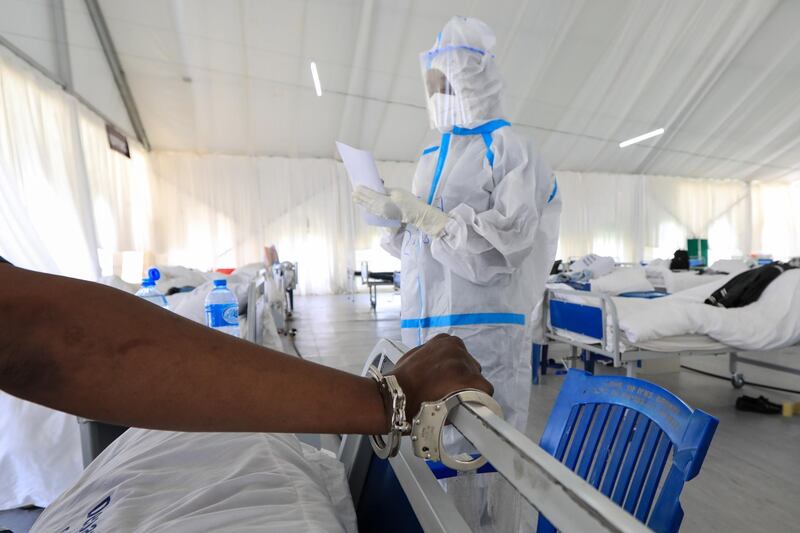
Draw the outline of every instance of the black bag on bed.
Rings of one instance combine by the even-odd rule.
[[[689,259],[689,255],[687,250],[676,250],[670,264],[670,270],[689,270],[690,266]]]
[[[774,262],[770,264],[743,272],[733,278],[720,288],[714,292],[705,300],[705,304],[727,308],[743,307],[758,300],[767,286],[781,274],[787,270],[795,268],[785,263]]]

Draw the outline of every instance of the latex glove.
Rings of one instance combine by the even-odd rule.
[[[431,206],[419,199],[410,192],[400,189],[390,189],[390,198],[402,213],[402,222],[414,225],[422,232],[432,237],[437,237],[441,235],[450,217],[439,209]]]
[[[399,208],[392,200],[389,195],[380,193],[364,186],[357,186],[352,195],[354,202],[364,207],[371,214],[390,220],[400,221],[402,216],[402,212]]]

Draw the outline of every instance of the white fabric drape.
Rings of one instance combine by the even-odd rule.
[[[644,237],[644,258],[669,258],[676,249],[686,249],[687,238],[707,238],[709,243],[709,262],[743,256],[751,253],[748,240],[749,224],[748,186],[745,182],[737,181],[710,180],[647,176],[644,183],[645,194],[643,207]]]
[[[80,146],[77,136],[75,103],[64,97],[62,91],[23,64],[4,50],[0,48],[0,253],[16,264],[29,268],[90,279],[95,278],[98,272],[93,222],[86,214],[91,212]],[[82,470],[79,434],[76,418],[0,392],[0,510],[29,505],[46,506],[61,492],[77,480]]]
[[[627,175],[593,174],[569,172],[557,172],[557,178],[562,200],[562,210],[558,257],[563,259],[593,253],[614,257],[620,261],[633,261],[640,258],[638,234],[641,226],[640,200],[642,181],[640,176]]]
[[[140,205],[128,208],[132,201],[150,196],[142,187],[149,178],[142,166],[146,160],[141,148],[132,143],[133,158],[129,160],[109,150],[103,123],[58,87],[0,47],[0,254],[20,267],[86,279],[96,279],[99,273],[98,244],[116,252],[121,247],[145,249],[149,244],[128,229],[130,224],[149,235],[150,225],[147,213]],[[75,417],[28,402],[0,392],[0,510],[29,505],[46,506],[79,478],[83,466],[78,425]]]
[[[759,253],[771,255],[775,258],[784,260],[800,256],[800,198],[800,181],[777,183],[754,183],[752,188],[753,222],[753,250]]]
[[[0,170],[0,199],[5,227],[0,229],[0,247],[9,258],[20,266],[94,280],[98,273],[94,224],[91,214],[91,202],[77,127],[77,106],[74,100],[65,96],[62,90],[4,50],[0,49]]]
[[[566,258],[591,253],[611,256],[619,261],[634,262],[646,259],[671,257],[675,249],[685,249],[688,238],[699,237],[709,239],[709,261],[749,254],[749,221],[748,188],[745,182],[672,177],[563,172],[557,172],[563,200],[559,257]]]
[[[83,108],[79,114],[79,128],[82,148],[91,198],[91,204],[97,242],[100,255],[102,275],[113,275],[115,259],[117,263],[128,254],[134,254],[142,259],[151,248],[152,214],[152,178],[148,155],[138,143],[130,142],[131,159],[109,149],[105,124],[100,118]],[[140,270],[135,277],[141,277]]]
[[[153,196],[157,202],[156,236],[158,262],[184,265],[204,269],[230,267],[261,259],[263,245],[277,243],[281,259],[299,262],[302,293],[327,293],[346,289],[346,270],[368,260],[371,270],[398,270],[399,262],[380,249],[381,229],[366,226],[351,205],[349,183],[341,164],[329,159],[252,158],[237,156],[203,156],[181,153],[154,153],[153,158],[158,185]],[[627,262],[671,256],[676,249],[685,248],[687,237],[702,237],[710,239],[709,260],[742,256],[750,253],[748,187],[745,182],[640,175],[557,172],[563,203],[559,257],[568,258],[594,252]],[[381,162],[378,166],[387,186],[409,188],[415,167],[413,163]]]
[[[263,259],[263,246],[276,244],[281,259],[299,263],[299,288],[299,293],[324,293],[344,291],[348,268],[353,266],[354,226],[349,184],[342,166],[332,160],[316,159],[258,158],[214,155],[204,156],[181,153],[156,153],[152,159],[158,178],[153,197],[157,205],[155,253],[158,263],[183,265],[203,269],[233,267]]]

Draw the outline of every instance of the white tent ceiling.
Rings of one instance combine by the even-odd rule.
[[[155,149],[300,157],[333,157],[336,138],[373,150],[378,158],[388,160],[416,160],[428,129],[416,55],[429,47],[442,24],[453,14],[476,16],[491,24],[498,36],[497,57],[508,84],[506,112],[516,127],[535,138],[553,167],[565,170],[660,174],[721,178],[800,178],[800,2],[793,0],[533,0],[472,1],[329,0],[99,0],[152,145]],[[619,141],[664,126],[666,135],[620,150]],[[315,96],[309,62],[317,62],[323,87],[323,97]]]

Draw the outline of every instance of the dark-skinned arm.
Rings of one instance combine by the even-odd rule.
[[[303,432],[382,434],[389,428],[381,397],[373,381],[252,344],[195,323],[127,293],[95,283],[38,273],[0,262],[0,389],[14,396],[86,418],[137,427],[185,431]],[[416,414],[422,401],[436,400],[455,390],[472,387],[491,393],[491,386],[480,374],[480,367],[457,337],[441,335],[403,356],[393,372],[408,398],[408,414]]]

